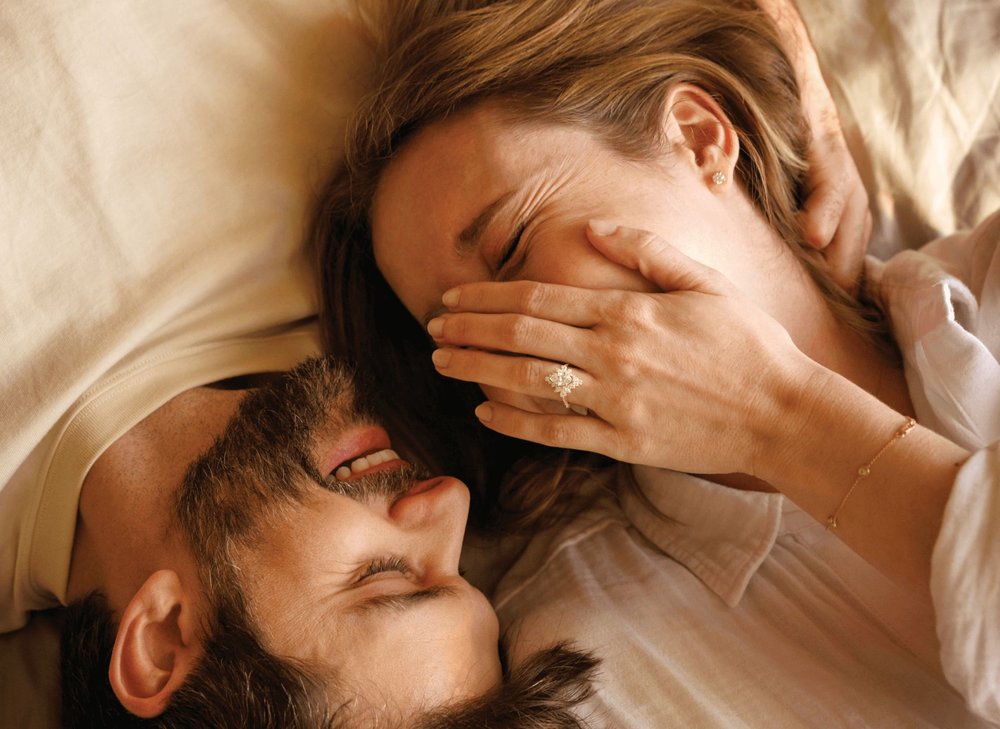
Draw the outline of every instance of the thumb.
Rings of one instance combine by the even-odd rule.
[[[717,271],[690,258],[658,236],[648,231],[624,227],[602,220],[592,220],[588,222],[587,235],[592,245],[609,260],[619,265],[639,271],[644,277],[663,291],[687,290],[715,294],[731,293],[731,285],[725,277]]]

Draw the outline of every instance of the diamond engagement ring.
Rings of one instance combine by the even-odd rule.
[[[563,364],[548,374],[545,378],[545,382],[550,385],[555,392],[561,399],[564,405],[568,410],[571,407],[567,400],[567,395],[576,388],[583,384],[582,380],[569,368],[568,364]]]

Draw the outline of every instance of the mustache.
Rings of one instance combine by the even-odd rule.
[[[301,502],[312,481],[326,488],[325,477],[317,471],[313,452],[317,439],[352,425],[373,422],[359,392],[354,369],[341,357],[312,358],[265,386],[248,393],[224,430],[208,450],[190,464],[174,498],[174,518],[188,539],[200,563],[209,564],[231,544],[253,543],[263,520],[282,503]]]
[[[331,475],[322,481],[321,485],[326,489],[364,503],[384,498],[394,501],[404,495],[416,482],[428,479],[432,476],[426,468],[407,463],[401,466],[364,475],[350,481],[340,481]]]

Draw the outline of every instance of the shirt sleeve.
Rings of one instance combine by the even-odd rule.
[[[946,678],[965,698],[971,711],[993,722],[1000,723],[1000,444],[976,452],[961,468],[945,511],[942,527],[932,558],[931,591],[935,608],[942,665]]]
[[[1000,426],[1000,412],[987,404],[978,417],[981,450],[975,451],[959,472],[943,516],[942,525],[932,558],[931,591],[935,609],[942,667],[948,681],[964,696],[971,711],[1000,725],[1000,442],[996,441]],[[978,303],[975,311],[961,324],[974,335],[996,361],[1000,361],[1000,211],[995,212],[973,230],[930,243],[922,249],[936,258],[967,285]],[[976,384],[977,396],[982,402],[998,386],[994,374],[983,375],[980,380],[968,372],[966,376]]]

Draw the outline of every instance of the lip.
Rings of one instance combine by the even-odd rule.
[[[383,428],[376,426],[359,426],[348,430],[338,436],[330,450],[324,454],[320,463],[322,473],[328,474],[346,461],[352,460],[370,451],[385,449],[391,447],[389,436]],[[374,468],[370,472],[375,472],[385,466],[398,465],[399,461],[389,461]]]

